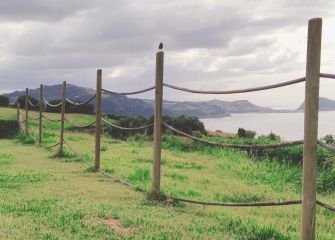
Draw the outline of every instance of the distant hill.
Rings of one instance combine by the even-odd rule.
[[[286,111],[279,111],[264,107],[257,106],[246,100],[233,101],[209,100],[211,101],[195,102],[187,101],[183,102],[175,101],[163,101],[163,112],[164,114],[173,116],[184,115],[196,116],[201,118],[210,117],[221,117],[228,116],[232,113],[244,113],[257,112],[261,113],[278,112],[288,112]],[[153,115],[154,109],[154,101],[152,100],[135,99],[120,95],[115,95],[103,94],[102,111],[106,113],[119,115],[136,116],[140,115],[145,116],[149,116]],[[95,90],[68,84],[67,87],[67,97],[73,100],[82,101],[87,99],[95,93]],[[44,94],[48,100],[56,99],[60,99],[61,93],[62,85],[55,85],[51,86],[44,86]],[[17,97],[25,93],[22,91],[16,91],[5,95],[9,97],[11,102],[14,102]],[[39,89],[30,89],[29,92],[31,96],[37,99],[39,98]],[[95,104],[94,100],[92,103]]]
[[[320,97],[319,100],[319,111],[335,111],[335,101],[324,97]],[[304,107],[305,103],[304,102],[299,106],[300,107],[295,110],[299,111],[303,111],[304,109]]]

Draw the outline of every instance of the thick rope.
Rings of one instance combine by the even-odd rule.
[[[316,204],[324,208],[333,212],[335,212],[335,207],[334,207],[330,205],[325,203],[318,200],[316,200]]]
[[[154,86],[141,90],[130,92],[115,92],[104,89],[101,90],[103,91],[110,94],[117,95],[133,95],[142,93],[150,91],[156,88],[154,87],[156,86]]]
[[[39,117],[35,118],[33,118],[29,116],[28,115],[28,119],[33,120],[39,120]]]
[[[282,87],[299,83],[305,81],[305,78],[299,78],[297,79],[285,82],[269,85],[259,87],[243,89],[232,90],[220,91],[212,91],[196,90],[180,87],[165,83],[163,83],[163,85],[172,89],[178,90],[181,91],[193,93],[208,94],[229,94],[242,93],[260,91],[270,89],[272,89]]]
[[[115,128],[122,130],[141,130],[149,128],[154,125],[153,124],[153,123],[143,126],[139,127],[122,127],[114,124],[110,122],[103,118],[102,117],[103,122],[104,122],[109,125]]]
[[[302,204],[302,201],[300,200],[276,201],[278,202],[250,202],[246,203],[228,202],[212,202],[195,200],[183,198],[174,197],[170,197],[170,199],[177,201],[179,201],[191,203],[203,205],[217,206],[234,207],[252,207],[281,206],[293,205]],[[335,207],[332,206],[317,200],[316,199],[316,204],[328,210],[335,212]]]
[[[60,145],[60,142],[50,145],[40,145],[40,147],[47,148],[52,148],[57,146]]]
[[[42,117],[49,121],[59,122],[62,120],[58,119],[51,119],[46,116],[43,114],[42,113]]]
[[[320,77],[324,78],[328,78],[335,79],[335,74],[321,73],[320,72]]]
[[[210,141],[198,138],[176,129],[164,122],[162,122],[166,127],[175,132],[181,135],[191,139],[205,144],[222,147],[226,148],[230,148],[249,149],[256,149],[275,148],[279,148],[303,144],[303,140],[294,141],[282,143],[274,144],[259,144],[255,145],[241,144],[228,144]]]
[[[58,107],[62,104],[62,101],[58,102],[60,103],[55,104],[51,104],[47,99],[43,97],[43,100],[45,104],[51,107],[55,107],[53,108]]]
[[[90,102],[95,99],[96,95],[95,93],[92,97],[87,100],[83,102],[76,102],[69,100],[71,99],[66,98],[66,101],[75,106],[79,106],[84,105]]]
[[[37,104],[33,104],[29,99],[28,97],[28,103],[33,107],[35,107],[39,106],[39,101]]]
[[[112,179],[113,182],[116,182],[127,186],[140,191],[145,191],[135,186],[130,183],[112,175],[100,169],[99,168],[99,172],[111,179]],[[86,160],[84,156],[73,149],[69,143],[66,142],[68,141],[64,141],[65,145],[73,152],[80,157],[81,160],[89,166],[93,166],[91,165],[93,164]]]
[[[95,124],[96,122],[97,121],[93,121],[92,123],[85,125],[77,125],[74,123],[70,121],[66,118],[64,120],[71,125],[78,128],[86,128],[91,126]]]
[[[335,153],[335,146],[333,146],[329,144],[322,142],[324,141],[319,140],[318,143],[319,145],[332,152]]]
[[[275,84],[262,86],[253,88],[241,89],[234,90],[218,91],[211,91],[197,90],[180,87],[165,83],[163,83],[164,86],[177,90],[193,93],[208,94],[229,94],[242,93],[259,91],[277,88],[291,85],[306,81],[305,80],[305,77],[301,77],[303,78],[300,78],[288,81]],[[321,73],[320,72],[320,77],[325,78],[330,78],[335,79],[335,74]]]
[[[279,202],[249,202],[245,203],[231,202],[211,202],[195,200],[183,198],[173,197],[170,198],[173,200],[185,202],[197,204],[206,205],[218,206],[235,207],[253,207],[272,206],[278,206],[293,205],[300,204],[303,202],[300,200],[278,201]]]

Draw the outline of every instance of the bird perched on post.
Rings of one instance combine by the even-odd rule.
[[[162,50],[163,48],[163,43],[162,42],[160,43],[158,48],[160,49],[158,50]]]

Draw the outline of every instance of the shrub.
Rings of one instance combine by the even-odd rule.
[[[335,143],[335,139],[334,139],[333,135],[329,134],[322,138],[322,140],[323,140],[328,144],[334,144]]]
[[[0,96],[0,106],[5,106],[6,108],[9,104],[9,98],[5,96],[1,95]]]
[[[19,124],[14,120],[0,120],[0,139],[3,138],[9,138],[15,136],[19,131]]]
[[[247,130],[243,129],[245,128],[239,128],[238,131],[238,136],[241,138],[254,138],[256,134],[256,132],[255,131]]]

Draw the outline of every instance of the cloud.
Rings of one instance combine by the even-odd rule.
[[[62,1],[43,0],[21,1],[0,1],[0,81],[1,89],[22,89],[28,86],[37,86],[42,82],[46,84],[55,84],[65,80],[78,85],[95,88],[95,70],[102,67],[104,87],[122,91],[132,90],[146,86],[151,86],[154,82],[155,52],[160,41],[164,42],[165,60],[165,80],[171,83],[200,89],[230,89],[248,85],[253,86],[295,78],[304,75],[307,28],[308,18],[319,16],[324,17],[322,70],[335,70],[334,37],[334,1],[271,1],[267,0],[249,1],[199,1],[178,0],[162,1],[142,0],[138,1],[120,0],[113,1],[105,0],[74,0]],[[223,96],[222,99],[246,98],[257,103],[278,106],[270,94],[249,94],[244,96]],[[212,98],[212,96],[186,95],[179,92],[167,91],[164,97],[170,99],[198,100]],[[286,97],[283,106],[291,106],[302,100],[300,95],[296,98],[293,90],[284,92],[291,95]],[[151,93],[140,97],[152,97]],[[328,96],[330,91],[323,91]]]

